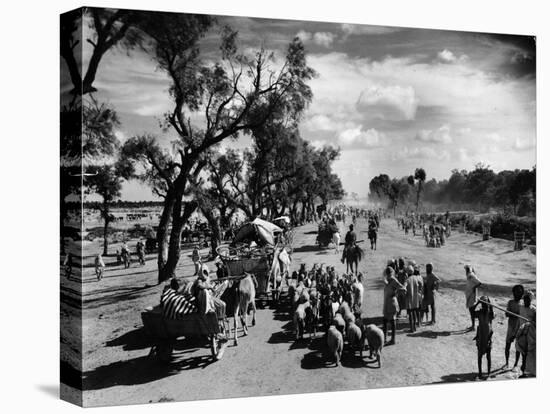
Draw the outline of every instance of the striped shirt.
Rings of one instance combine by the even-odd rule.
[[[169,287],[164,290],[161,296],[161,304],[163,312],[163,316],[167,319],[180,319],[185,315],[192,313],[198,312],[198,310],[195,297],[189,294],[179,294],[174,290]]]

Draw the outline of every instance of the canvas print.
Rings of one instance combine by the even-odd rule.
[[[532,35],[480,33],[384,26],[84,7],[60,16],[61,107],[60,202],[61,398],[83,406],[96,406],[380,388],[476,381],[520,380],[536,376],[536,43]]]

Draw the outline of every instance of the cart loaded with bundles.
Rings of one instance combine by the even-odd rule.
[[[243,225],[237,232],[233,241],[229,246],[220,246],[217,251],[220,259],[226,267],[229,277],[234,277],[250,273],[254,274],[258,283],[256,294],[261,306],[265,305],[272,289],[280,286],[280,280],[270,280],[270,276],[276,277],[277,272],[272,271],[274,256],[278,259],[275,265],[279,266],[282,260],[282,267],[288,267],[290,260],[287,248],[282,238],[283,229],[276,225],[261,219],[257,218],[252,221]]]

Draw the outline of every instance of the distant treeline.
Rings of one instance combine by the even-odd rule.
[[[504,170],[499,172],[493,171],[490,167],[479,163],[472,171],[452,169],[450,177],[440,181],[433,179],[425,179],[420,182],[412,177],[390,178],[386,173],[373,178],[369,185],[369,197],[371,201],[387,203],[389,208],[394,210],[399,209],[403,211],[414,210],[419,193],[420,204],[419,211],[425,211],[447,209],[472,210],[484,213],[494,210],[518,216],[536,216],[536,167],[529,169]]]
[[[118,200],[111,203],[111,208],[125,208],[129,209],[136,208],[140,208],[163,207],[163,201],[126,201]],[[83,205],[84,209],[99,209],[101,202],[84,202]],[[80,208],[80,203],[76,202],[68,202],[69,209],[76,209]]]

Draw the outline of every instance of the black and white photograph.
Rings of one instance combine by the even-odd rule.
[[[61,399],[87,407],[298,394],[461,383],[534,380],[537,376],[537,39],[534,33],[513,34],[222,15],[185,13],[184,3],[180,12],[84,7],[60,15],[60,233],[59,244]]]

